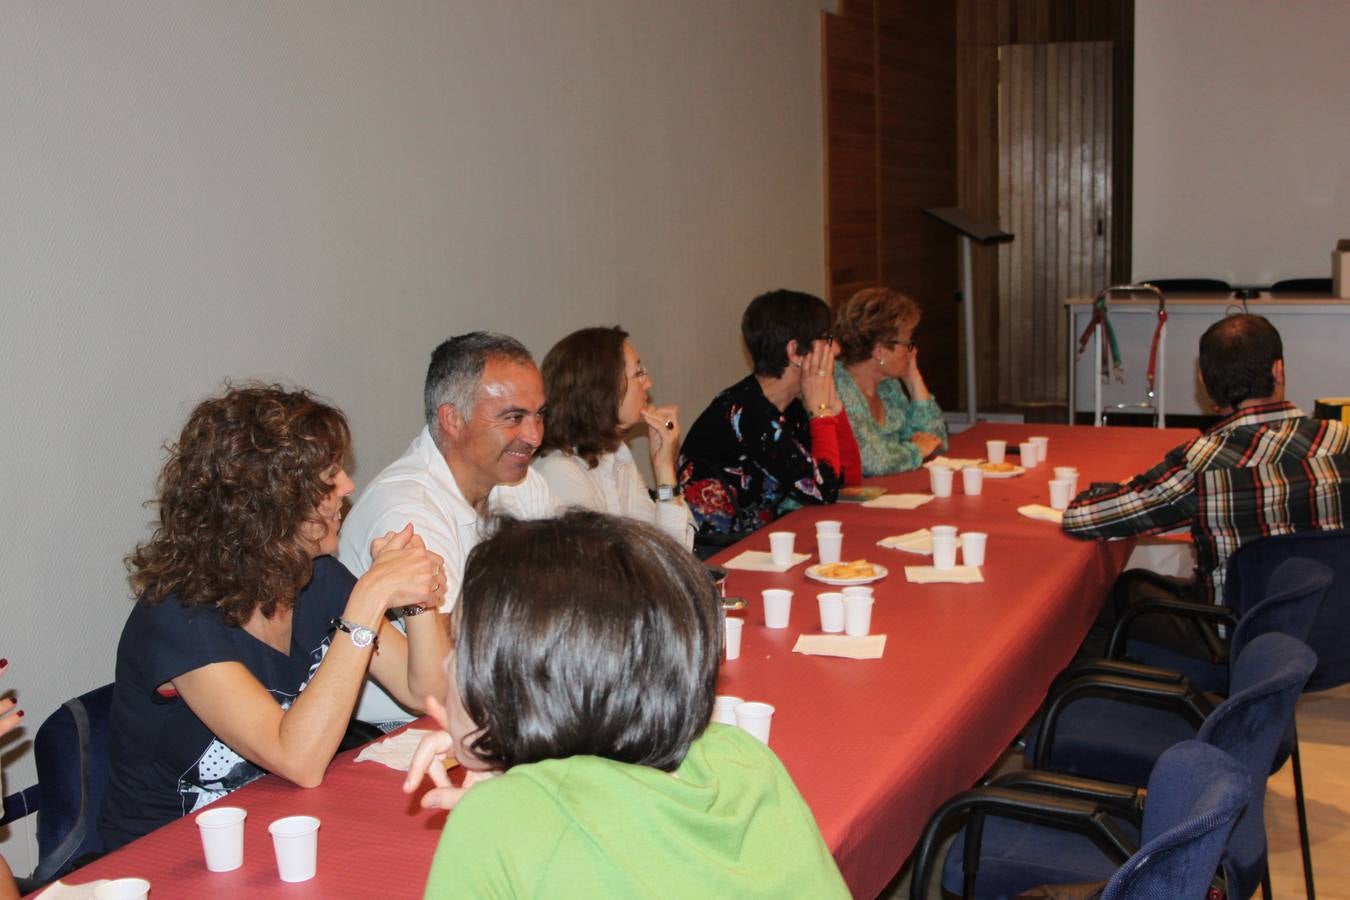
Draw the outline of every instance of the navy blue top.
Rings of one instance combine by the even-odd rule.
[[[99,821],[99,832],[110,851],[177,818],[192,812],[265,774],[216,738],[181,698],[160,696],[156,688],[178,676],[216,662],[233,661],[243,664],[284,709],[288,708],[319,666],[331,639],[329,623],[343,612],[356,578],[333,557],[317,558],[311,579],[294,604],[290,653],[285,655],[236,626],[226,625],[221,611],[215,606],[182,606],[176,593],[153,605],[137,603],[129,616],[118,645],[114,696],[110,724],[110,778]]]

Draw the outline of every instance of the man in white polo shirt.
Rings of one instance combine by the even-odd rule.
[[[542,477],[529,466],[543,436],[545,396],[541,375],[527,349],[512,337],[486,332],[474,332],[450,338],[434,350],[424,388],[424,410],[427,424],[402,457],[385,468],[361,494],[342,525],[338,557],[358,577],[370,566],[370,541],[411,523],[428,548],[443,556],[447,583],[443,613],[449,613],[456,601],[466,556],[488,529],[494,516],[504,514],[522,518],[540,518],[555,515],[559,504]],[[375,685],[368,683],[355,717],[373,723],[405,722],[412,717]]]

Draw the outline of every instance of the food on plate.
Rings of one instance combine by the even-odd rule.
[[[1007,462],[995,463],[985,462],[980,464],[979,468],[984,471],[989,472],[1007,473],[1015,471],[1017,467],[1015,464]]]
[[[876,570],[872,564],[863,559],[854,561],[824,564],[817,566],[815,571],[820,577],[838,579],[872,578],[876,576]]]

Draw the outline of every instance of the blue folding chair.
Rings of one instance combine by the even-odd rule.
[[[1000,845],[996,829],[1023,831],[1022,849],[1051,863],[1079,859],[1081,863],[1068,869],[1043,869],[1043,874],[1104,883],[1101,900],[1141,900],[1164,897],[1179,900],[1201,900],[1215,878],[1223,848],[1251,794],[1247,772],[1226,753],[1198,741],[1185,741],[1162,754],[1148,780],[1147,793],[1083,779],[1066,779],[1047,773],[1029,773],[1040,779],[1038,783],[1025,782],[1021,788],[989,787],[969,791],[948,802],[930,822],[919,845],[911,885],[911,899],[926,897],[932,859],[948,818],[962,813],[981,816],[988,846]],[[1133,817],[1142,805],[1138,848],[1117,820]],[[977,893],[972,882],[966,896],[1005,896],[998,891],[987,893],[983,880]]]
[[[1249,897],[1259,882],[1269,897],[1263,805],[1264,788],[1274,760],[1292,720],[1294,706],[1317,661],[1308,645],[1288,635],[1273,632],[1260,635],[1242,646],[1232,672],[1230,697],[1214,709],[1210,699],[1182,678],[1168,680],[1092,674],[1067,683],[1047,703],[1033,753],[1037,766],[1127,784],[1140,784],[1163,750],[1192,736],[1215,744],[1245,765],[1254,782],[1253,799],[1233,835],[1225,861],[1232,896]]]
[[[34,755],[39,783],[5,799],[5,821],[36,812],[39,861],[31,876],[21,880],[25,890],[33,890],[60,877],[104,852],[96,825],[109,773],[109,718],[114,686],[109,684],[67,701],[41,724],[34,739]]]

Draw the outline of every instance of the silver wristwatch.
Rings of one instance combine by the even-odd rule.
[[[332,619],[331,626],[348,634],[355,648],[362,649],[374,645],[378,652],[378,637],[374,630],[341,617]]]
[[[655,500],[662,502],[668,502],[674,500],[677,495],[677,489],[675,485],[669,484],[659,484],[655,490]]]

